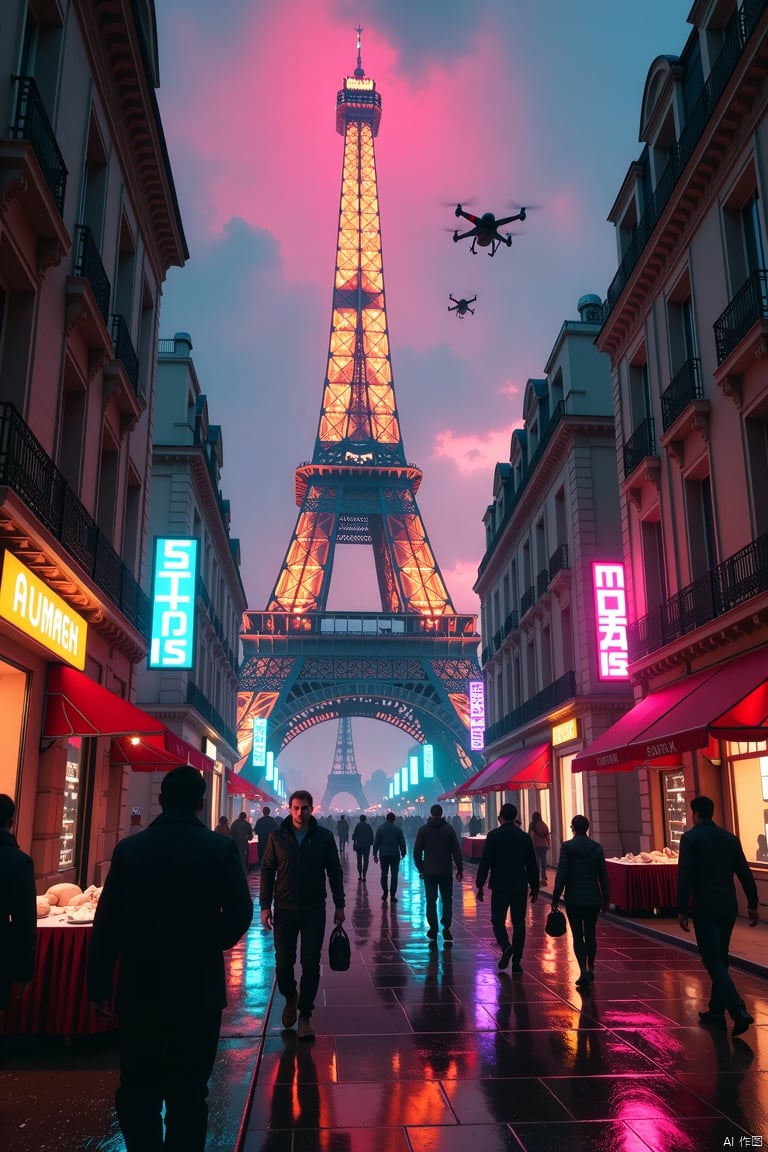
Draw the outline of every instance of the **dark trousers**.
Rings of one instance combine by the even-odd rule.
[[[547,856],[549,849],[545,846],[543,847],[538,847],[534,849],[539,869],[540,879],[546,883],[547,879]]]
[[[366,878],[369,864],[370,852],[370,847],[356,848],[358,875]]]
[[[711,979],[712,984],[709,1008],[713,1013],[722,1014],[727,1010],[734,1018],[745,1006],[729,973],[729,946],[735,918],[729,917],[714,919],[704,919],[697,916],[693,921],[695,937],[702,961]]]
[[[161,1006],[132,1006],[121,1011],[119,1040],[120,1084],[116,1093],[116,1112],[128,1152],[170,1152],[204,1152],[208,1118],[208,1084],[216,1056],[221,1020],[221,1009],[204,1009],[191,1004],[170,1013]],[[162,1102],[165,1106],[165,1143],[163,1139]]]
[[[392,896],[396,895],[398,884],[398,880],[400,856],[380,856],[381,878],[381,887],[384,894],[388,892]]]
[[[506,925],[507,911],[509,911],[513,929],[512,938],[513,960],[518,962],[523,954],[526,935],[527,889],[521,892],[508,892],[491,889],[491,922],[495,939],[502,949],[508,947],[510,943]]]
[[[600,909],[596,906],[571,905],[566,904],[566,915],[571,928],[573,949],[576,958],[582,971],[588,968],[593,968],[596,954],[596,925]]]
[[[300,1015],[311,1015],[319,984],[321,955],[325,931],[325,902],[293,911],[275,907],[273,930],[276,959],[276,979],[279,992],[286,998],[292,997],[297,989],[294,968],[296,961],[299,935],[301,939],[300,948],[301,975],[298,987],[298,1010]]]
[[[426,918],[430,929],[438,930],[437,898],[439,893],[441,903],[441,922],[445,928],[450,928],[452,921],[452,892],[453,882],[452,873],[445,876],[424,876],[426,911]]]

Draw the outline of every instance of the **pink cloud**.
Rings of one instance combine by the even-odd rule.
[[[492,476],[496,462],[509,460],[510,439],[513,425],[503,430],[494,429],[485,434],[481,433],[458,434],[450,429],[445,429],[438,433],[431,458],[444,458],[450,461],[461,475],[466,475],[479,472],[487,476]]]

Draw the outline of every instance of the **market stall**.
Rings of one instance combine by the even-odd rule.
[[[461,838],[461,846],[462,856],[467,859],[479,859],[482,855],[486,837],[485,835],[471,836],[462,835]]]
[[[677,907],[677,880],[678,874],[677,859],[648,862],[607,859],[606,864],[609,881],[611,903],[620,911],[630,915],[636,915],[644,912],[657,914],[661,912],[674,913]]]

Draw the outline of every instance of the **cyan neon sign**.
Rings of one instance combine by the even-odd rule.
[[[266,765],[267,743],[267,718],[263,717],[257,717],[253,719],[253,733],[252,764],[256,767],[263,767]]]
[[[152,628],[148,668],[190,668],[194,667],[195,645],[195,603],[198,545],[197,539],[160,538],[155,541]]]
[[[423,775],[424,779],[430,779],[434,778],[434,753],[432,744],[425,744],[423,747]]]

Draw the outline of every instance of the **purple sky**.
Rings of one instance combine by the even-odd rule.
[[[161,336],[187,330],[212,421],[223,425],[223,494],[232,505],[232,533],[242,539],[242,579],[252,609],[265,607],[297,518],[292,470],[313,453],[327,357],[343,143],[335,131],[335,94],[355,65],[355,24],[363,25],[363,68],[377,83],[384,111],[376,148],[388,317],[395,387],[407,458],[425,471],[418,499],[430,540],[458,612],[479,611],[472,587],[484,548],[483,513],[492,496],[493,466],[508,457],[511,430],[519,425],[525,382],[542,371],[563,320],[577,317],[576,300],[587,291],[603,296],[617,268],[614,229],[605,221],[629,165],[639,155],[638,126],[645,77],[655,56],[680,53],[689,33],[690,0],[546,0],[533,4],[515,0],[279,0],[157,0],[161,82],[159,98],[190,254],[188,266],[169,274],[161,312]],[[512,243],[492,259],[451,242],[455,200],[474,198],[474,211],[504,214],[510,202],[537,205]],[[337,723],[318,726],[286,748],[279,764],[289,784],[323,790],[332,761]],[[380,607],[368,548],[338,548],[329,608],[375,610]],[[381,723],[354,720],[355,745],[363,780],[377,767],[391,773],[405,761],[409,738]],[[447,310],[449,296],[478,296],[476,315],[460,320]]]

